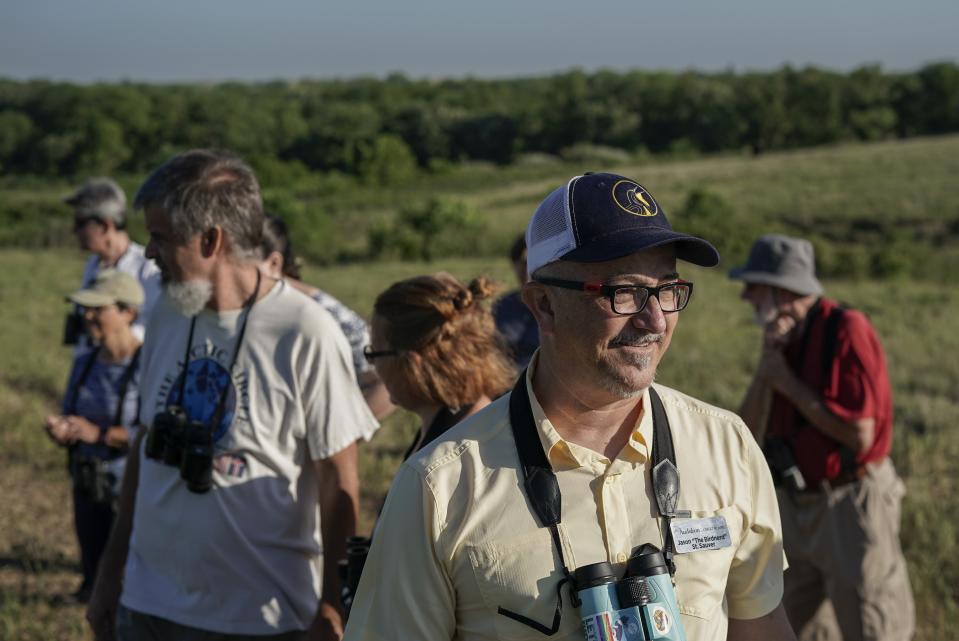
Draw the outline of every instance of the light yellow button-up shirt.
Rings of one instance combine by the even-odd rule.
[[[532,641],[584,639],[579,616],[564,590],[560,632],[550,637],[496,612],[500,606],[550,627],[556,606],[557,584],[564,575],[548,529],[538,522],[522,489],[523,480],[510,423],[508,395],[457,426],[403,465],[393,484],[379,522],[346,630],[346,641],[391,639],[399,641],[454,639],[473,641],[492,639]],[[688,641],[721,641],[726,638],[728,617],[751,619],[770,613],[782,600],[784,560],[778,507],[773,484],[761,451],[739,417],[657,384],[670,423],[681,480],[679,509],[692,510],[692,517],[724,516],[732,541],[731,547],[680,554],[676,558],[676,594]],[[560,437],[534,396],[529,376],[527,382],[534,419],[562,493],[562,521],[558,528],[568,569],[607,560],[621,571],[633,548],[648,542],[664,547],[649,477],[653,422],[647,391],[642,398],[644,411],[626,446],[614,461]]]

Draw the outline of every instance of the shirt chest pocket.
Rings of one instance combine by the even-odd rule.
[[[578,614],[570,605],[568,586],[564,584],[562,591],[563,606],[560,631],[549,638],[531,627],[498,613],[499,608],[511,611],[548,627],[552,625],[557,603],[557,586],[564,576],[548,529],[541,528],[533,532],[468,547],[468,554],[473,573],[488,616],[493,620],[497,638],[512,641],[531,641],[581,639],[582,635]]]
[[[713,517],[723,517],[728,528],[731,545],[718,549],[706,549],[676,555],[676,593],[679,609],[682,614],[708,620],[712,620],[724,600],[727,581],[742,534],[742,514],[739,509],[733,506],[714,511],[692,511],[692,519],[703,519]]]

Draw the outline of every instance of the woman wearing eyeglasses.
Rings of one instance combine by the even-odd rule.
[[[133,324],[144,301],[144,291],[137,279],[126,272],[111,269],[100,272],[90,286],[72,294],[69,299],[82,310],[87,333],[94,347],[76,359],[70,374],[61,414],[47,416],[43,426],[54,441],[68,449],[68,463],[73,485],[75,528],[80,550],[83,581],[74,596],[82,602],[88,598],[115,515],[115,504],[124,470],[128,445],[136,433],[139,401],[139,355],[141,340],[133,331]]]
[[[449,274],[440,273],[433,275],[416,277],[395,283],[377,297],[375,302],[371,326],[371,345],[365,352],[367,359],[374,364],[394,403],[418,415],[423,422],[404,458],[408,457],[437,438],[453,425],[487,405],[512,385],[516,375],[502,347],[490,312],[485,303],[494,293],[492,282],[482,276],[465,285]]]

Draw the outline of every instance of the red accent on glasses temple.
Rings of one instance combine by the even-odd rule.
[[[601,292],[603,288],[602,283],[594,282],[587,282],[583,284],[583,290],[589,292]]]

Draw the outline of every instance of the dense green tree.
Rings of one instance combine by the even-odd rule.
[[[851,136],[861,140],[878,140],[895,135],[898,116],[891,105],[892,93],[892,79],[883,75],[878,65],[862,67],[851,73],[843,84],[843,119]]]
[[[946,62],[930,64],[914,73],[886,74],[877,66],[865,66],[845,75],[816,68],[789,68],[763,73],[585,72],[577,70],[550,76],[502,80],[462,79],[411,79],[401,74],[343,80],[204,85],[97,84],[84,86],[42,81],[20,82],[0,79],[0,165],[9,173],[71,176],[95,171],[143,172],[177,151],[196,146],[225,146],[294,181],[304,169],[377,181],[410,176],[409,153],[419,168],[433,170],[452,161],[478,160],[509,164],[520,154],[541,153],[571,157],[613,158],[636,152],[707,152],[750,148],[755,152],[855,139],[864,140],[959,131],[959,65]]]
[[[400,137],[390,134],[383,134],[376,136],[372,141],[361,144],[358,149],[357,171],[361,179],[368,184],[377,185],[389,185],[401,183],[414,175],[416,171],[416,160],[409,148]]]
[[[516,121],[510,116],[502,114],[486,114],[461,120],[453,124],[450,134],[451,155],[455,158],[485,160],[501,164],[508,164],[514,159],[519,147],[517,135],[518,129]]]
[[[923,124],[920,128],[921,133],[936,134],[959,130],[959,66],[948,63],[936,63],[923,68],[918,72],[919,94],[916,98],[921,107]]]
[[[739,101],[739,112],[742,120],[745,124],[744,142],[757,154],[769,150],[782,148],[789,134],[790,122],[788,118],[786,105],[787,97],[786,83],[784,73],[777,72],[770,74],[747,74],[739,79],[737,93]]]
[[[0,111],[0,171],[5,171],[7,167],[15,168],[25,160],[27,144],[35,135],[33,121],[24,113],[12,110]]]
[[[790,129],[786,139],[786,145],[792,147],[830,143],[840,140],[844,134],[842,118],[840,77],[836,74],[812,68],[795,71],[787,67],[784,71],[787,90],[787,119],[790,124]]]

